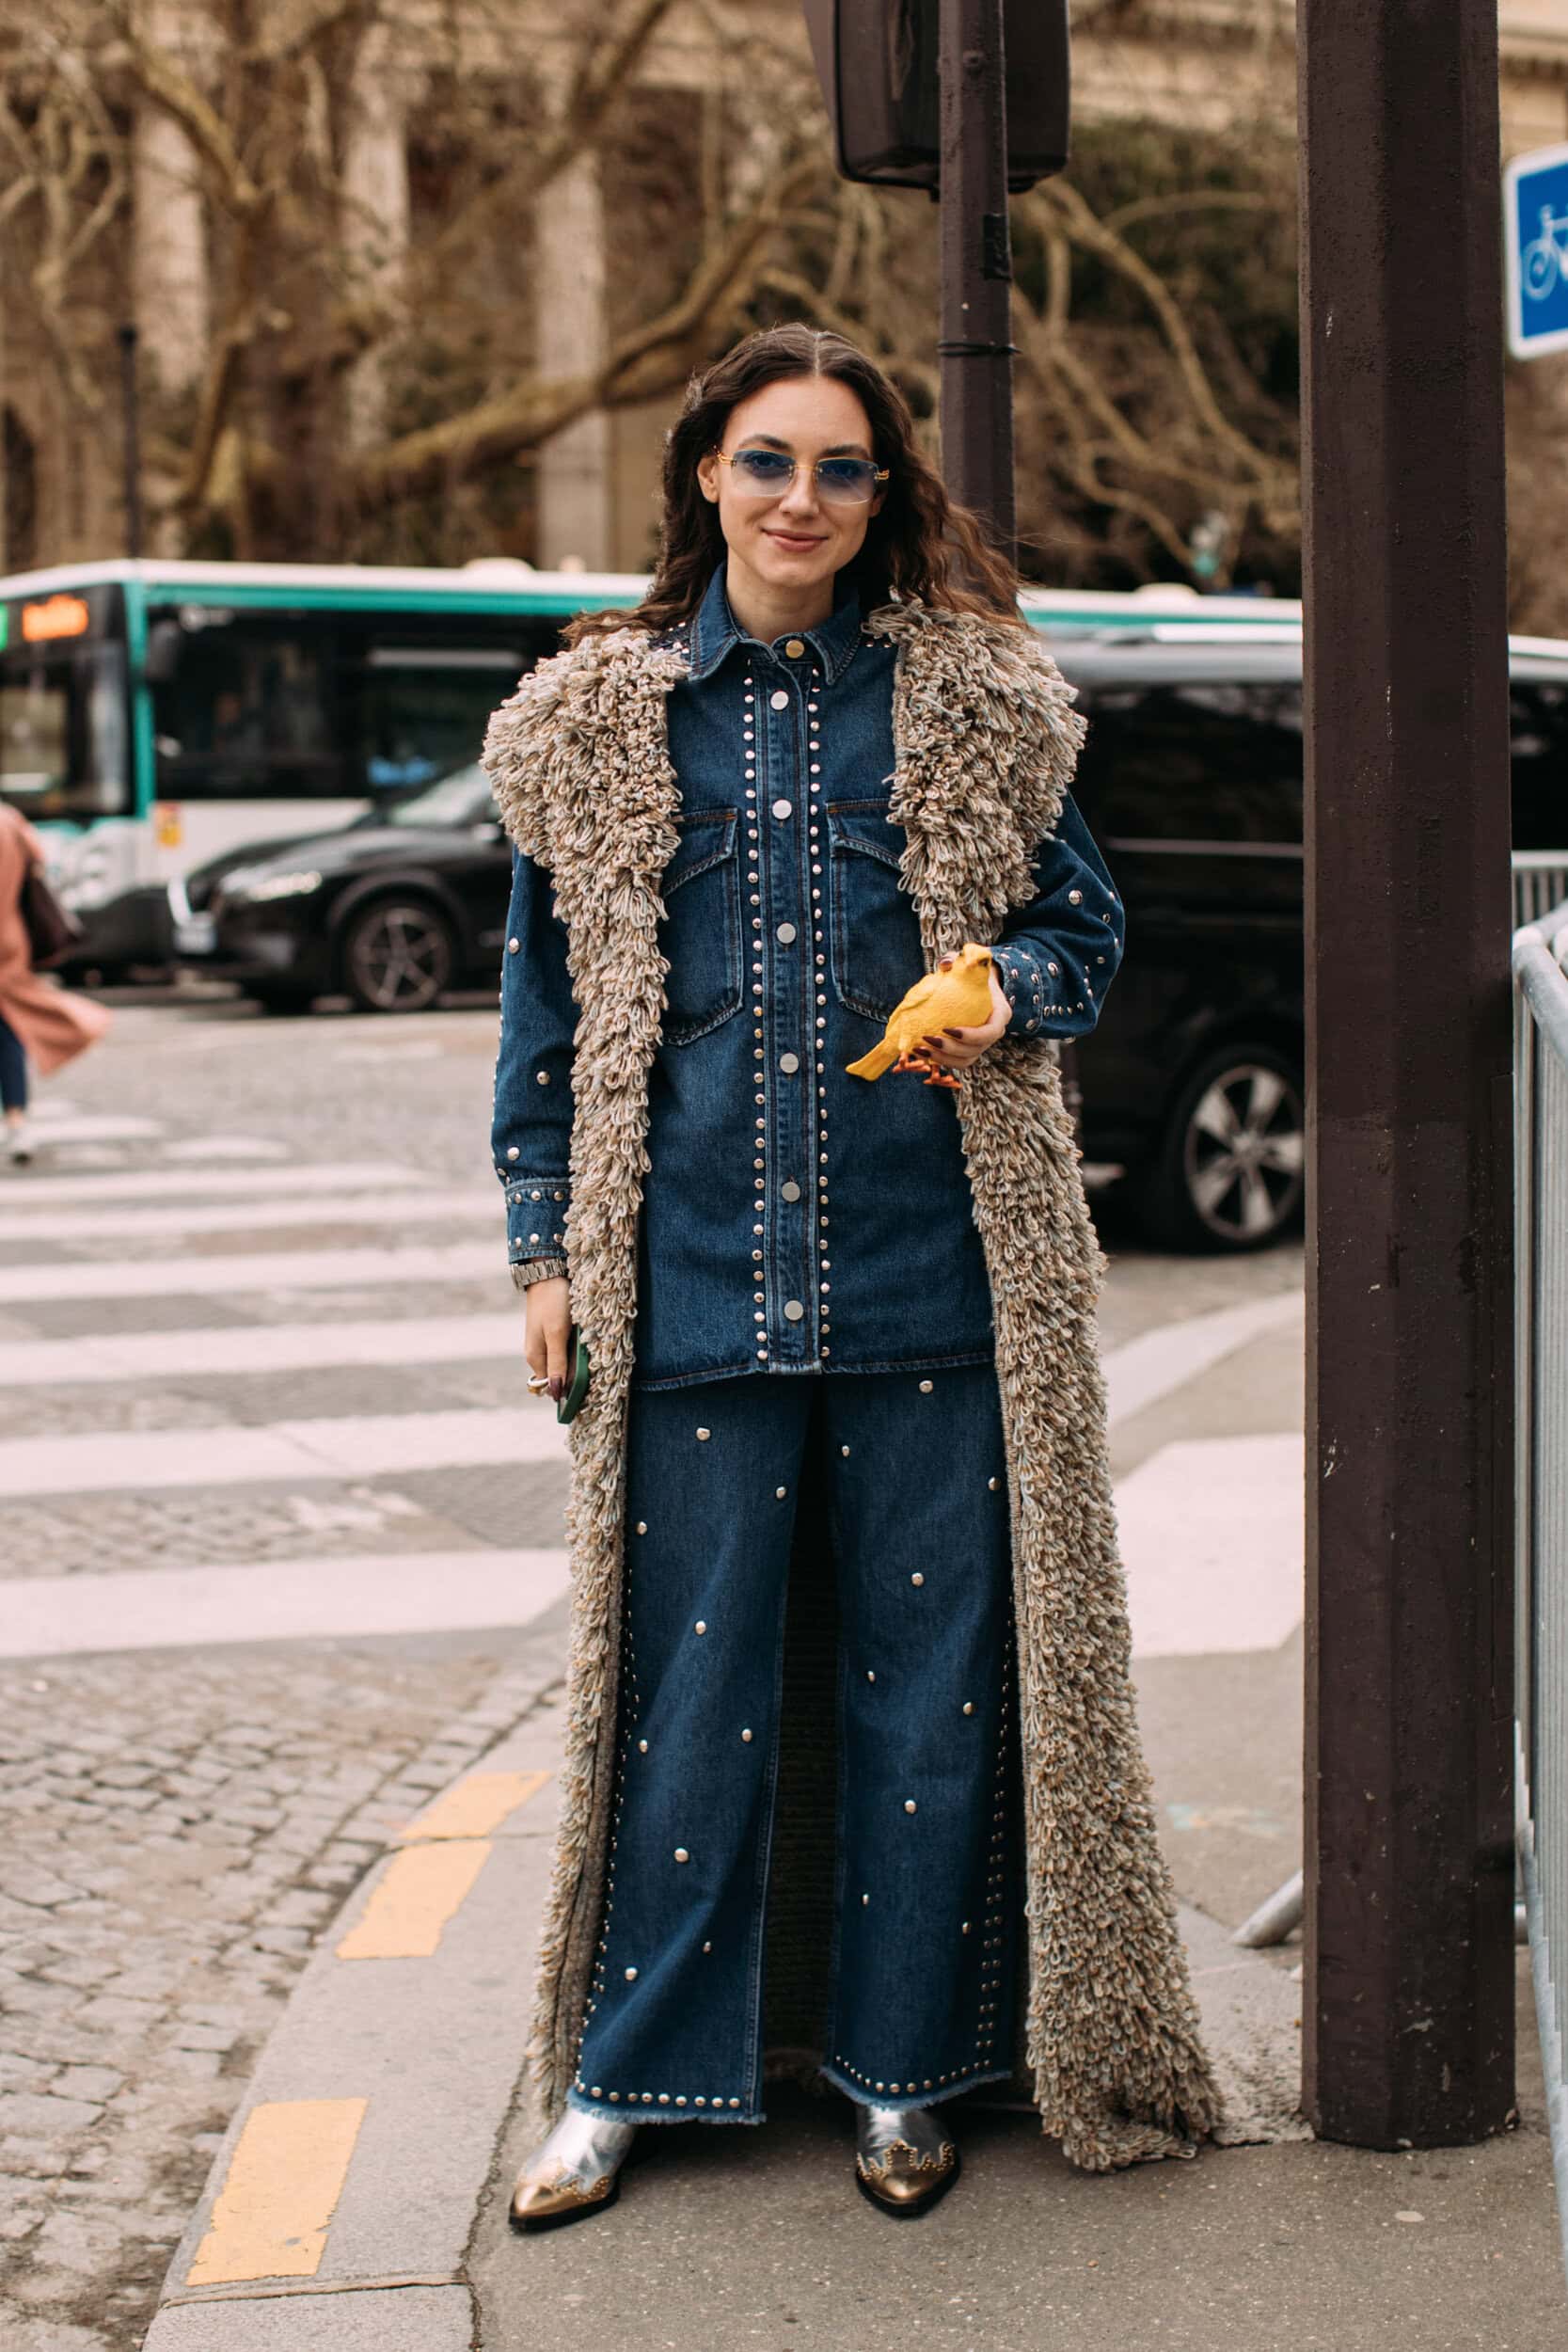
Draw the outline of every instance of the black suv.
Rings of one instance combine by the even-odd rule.
[[[1183,1248],[1236,1251],[1264,1247],[1301,1222],[1305,1175],[1303,908],[1303,748],[1300,634],[1278,626],[1196,638],[1157,628],[1139,641],[1062,638],[1052,647],[1091,724],[1074,791],[1126,904],[1127,956],[1096,1031],[1078,1055],[1085,1158],[1123,1168],[1142,1222],[1157,1239]],[[1546,877],[1547,895],[1568,896],[1568,644],[1515,640],[1512,648],[1514,851],[1556,851],[1565,871],[1560,886]]]

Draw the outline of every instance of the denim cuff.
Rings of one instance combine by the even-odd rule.
[[[508,1257],[513,1263],[533,1257],[562,1254],[565,1245],[565,1231],[570,1200],[570,1185],[562,1179],[508,1173],[503,1178],[506,1187]]]
[[[1038,1034],[1047,1025],[1047,1016],[1063,1009],[1053,998],[1059,980],[1058,969],[1031,947],[1022,945],[993,946],[991,952],[998,977],[1012,1012],[1006,1034],[1014,1037]]]

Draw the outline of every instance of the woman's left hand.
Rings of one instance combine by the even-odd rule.
[[[984,1025],[949,1027],[924,1039],[923,1043],[934,1067],[953,1071],[973,1065],[1005,1033],[1011,1017],[1011,1008],[992,965],[990,974],[991,1017]],[[942,958],[939,969],[948,970],[955,959]]]

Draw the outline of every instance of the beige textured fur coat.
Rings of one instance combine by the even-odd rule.
[[[1018,2062],[1045,2128],[1077,2165],[1100,2170],[1185,2150],[1218,2122],[1218,2101],[1200,2037],[1133,1716],[1126,1601],[1106,1461],[1104,1395],[1093,1319],[1101,1263],[1085,1202],[1053,1048],[1005,1039],[967,1076],[958,1105],[990,1277],[1010,1485],[1028,1959]],[[531,2063],[552,2113],[571,2084],[602,1909],[614,1773],[626,1449],[650,1065],[659,1041],[666,968],[657,948],[662,873],[675,848],[679,788],[668,754],[665,702],[686,658],[630,628],[593,638],[533,671],[492,720],[484,758],[513,839],[551,873],[578,1004],[568,1242],[573,1309],[592,1351],[594,1387],[573,1428],[574,1480],[568,1513],[574,1592],[563,1811],[544,1935]],[[867,626],[897,645],[892,818],[907,832],[900,877],[917,910],[928,962],[970,938],[994,938],[1008,908],[1030,898],[1032,852],[1055,821],[1083,732],[1061,675],[1038,645],[1006,625],[908,604],[880,609]],[[824,1956],[831,1947],[832,1568],[822,1532],[805,1513],[797,1539],[786,1640],[785,1722],[768,1922],[767,2043],[770,2069],[810,2077],[820,2056]]]

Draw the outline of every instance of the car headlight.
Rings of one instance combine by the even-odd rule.
[[[319,870],[300,869],[240,880],[237,889],[232,875],[226,895],[255,902],[305,895],[319,889],[323,879]]]

